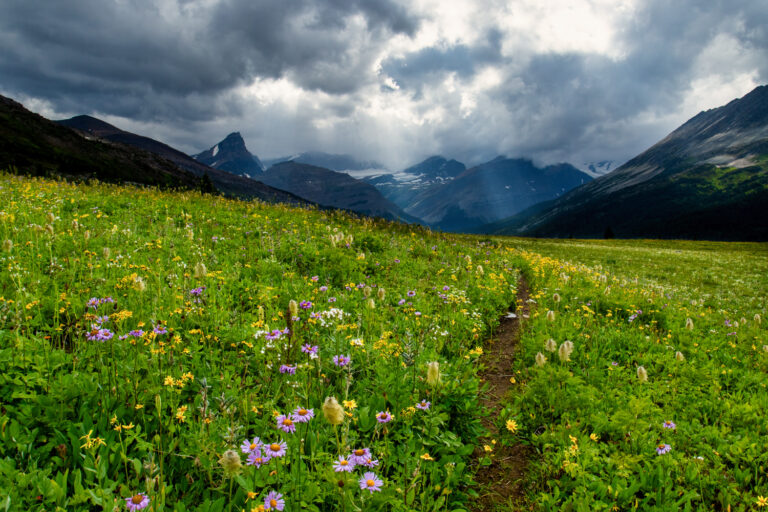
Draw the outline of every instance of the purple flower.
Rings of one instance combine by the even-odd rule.
[[[319,276],[312,276],[311,279],[311,281],[316,282],[319,280]]]
[[[108,315],[104,315],[96,318],[95,321],[97,324],[101,325],[109,321],[109,317]]]
[[[330,297],[328,300],[329,303],[333,303],[337,301],[336,297]]]
[[[134,337],[141,337],[145,334],[143,330],[139,329],[135,330],[133,330],[128,333],[130,335]]]
[[[265,510],[273,510],[282,511],[285,506],[285,502],[283,498],[283,495],[274,491],[270,491],[264,499],[264,506]]]
[[[203,286],[201,287],[194,288],[190,290],[189,289],[189,294],[196,297],[200,297],[206,288],[207,287]]]
[[[99,299],[94,297],[94,298],[89,299],[86,303],[86,307],[92,308],[93,309],[97,309],[100,303]]]
[[[263,447],[266,456],[270,458],[276,458],[284,456],[286,454],[287,444],[283,441],[278,442],[280,443],[264,444]]]
[[[322,318],[321,314],[318,312],[314,312],[310,313],[310,319],[313,319],[318,320]]]
[[[349,356],[341,355],[334,355],[333,360],[334,364],[338,367],[342,367],[346,366],[351,362],[351,358]]]
[[[333,467],[335,472],[350,472],[355,468],[355,463],[341,455],[339,455],[338,460],[333,462]]]
[[[416,316],[421,316],[421,312],[417,311],[413,314]]]
[[[670,421],[665,421],[662,426],[667,429],[674,429],[676,428],[676,424],[674,422]]]
[[[309,344],[304,344],[301,349],[302,352],[311,355],[316,355],[319,347],[316,345],[312,346]]]
[[[142,510],[148,506],[150,502],[150,498],[146,494],[142,493],[138,493],[128,498],[125,498],[127,510],[134,511]]]
[[[377,478],[373,472],[365,472],[359,482],[361,489],[369,490],[371,494],[375,491],[380,491],[383,484],[383,481]]]
[[[394,262],[394,263],[398,264],[396,263],[400,263],[400,260],[399,259],[395,259]]]
[[[299,305],[300,308],[303,309],[310,309],[313,305],[311,301],[301,301]]]
[[[324,292],[328,290],[328,287],[324,285],[319,288],[319,291]]]
[[[260,453],[262,448],[263,444],[258,437],[254,437],[251,442],[247,439],[244,440],[241,446],[241,451],[246,454],[253,453]]]
[[[86,334],[86,338],[91,341],[99,341],[103,342],[111,339],[115,335],[108,329],[97,328],[99,327],[94,325],[94,328]]]
[[[168,331],[163,325],[159,324],[155,326],[154,325],[153,331],[155,334],[160,335],[166,334]]]
[[[283,336],[283,332],[279,329],[275,329],[270,333],[265,334],[264,337],[266,340],[270,341],[279,339]]]
[[[659,444],[656,449],[657,455],[660,455],[668,453],[671,449],[671,446],[667,444]]]
[[[401,299],[398,301],[398,305],[402,306],[403,305],[407,302],[406,301],[405,299]]]
[[[443,291],[448,291],[450,290],[450,286],[446,285],[443,287]]]
[[[306,409],[302,407],[297,407],[292,414],[293,421],[297,423],[306,423],[314,417],[314,413],[313,409]]]
[[[378,412],[376,415],[377,421],[380,423],[386,423],[390,422],[393,418],[390,412],[388,411],[384,411],[382,412]]]
[[[407,296],[410,297],[414,297],[416,295],[416,291],[412,290],[410,290],[407,292]]]
[[[107,297],[99,299],[99,303],[101,304],[108,303],[114,303],[114,299],[111,297]]]
[[[268,462],[270,458],[266,456],[262,456],[260,452],[254,452],[248,454],[247,459],[247,465],[255,466],[259,468],[264,464]]]
[[[279,369],[280,373],[294,375],[296,372],[296,366],[287,365],[283,364],[284,365],[281,365]]]
[[[366,448],[359,448],[354,450],[353,450],[349,458],[350,461],[355,465],[361,465],[367,460],[371,459],[371,454],[370,449]]]
[[[370,457],[368,457],[359,464],[360,465],[370,468],[373,468],[379,465],[379,461],[375,460]]]
[[[431,402],[426,401],[422,400],[422,401],[415,405],[416,408],[424,411],[429,410],[430,406],[431,406]]]
[[[277,427],[283,431],[287,433],[294,433],[296,429],[294,422],[289,416],[285,415],[279,415],[276,419]]]

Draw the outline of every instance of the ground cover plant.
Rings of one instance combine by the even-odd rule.
[[[768,269],[766,244],[719,244],[702,242],[543,240],[506,239],[502,242],[526,258],[534,308],[524,329],[515,366],[518,385],[507,401],[505,414],[516,421],[517,433],[506,432],[504,443],[528,443],[536,454],[529,466],[529,501],[541,510],[758,510],[768,506],[768,455],[766,411],[768,407],[768,338],[765,325]]]
[[[471,455],[481,431],[477,370],[482,342],[514,298],[521,257],[474,240],[465,242],[408,226],[352,217],[346,214],[228,200],[191,192],[175,193],[102,184],[80,185],[6,175],[0,175],[0,504],[3,510],[460,510],[472,505]]]

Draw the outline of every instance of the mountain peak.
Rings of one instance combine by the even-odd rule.
[[[258,175],[264,173],[264,167],[260,160],[254,155],[249,152],[241,135],[240,132],[232,132],[226,136],[223,140],[207,150],[192,156],[197,160],[207,165],[239,175],[248,176],[248,177]]]

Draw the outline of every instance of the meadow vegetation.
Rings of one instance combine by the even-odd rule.
[[[6,510],[465,510],[474,508],[479,491],[472,478],[494,457],[494,444],[527,444],[531,455],[526,493],[508,505],[542,510],[749,510],[768,506],[767,394],[768,346],[765,321],[768,266],[765,245],[626,241],[554,241],[443,235],[421,228],[332,212],[104,184],[81,185],[2,174],[0,184],[0,507]],[[515,299],[520,275],[530,284],[531,301],[511,375],[514,385],[499,411],[481,410],[483,344]],[[500,434],[484,450],[479,448],[483,415],[493,414]]]

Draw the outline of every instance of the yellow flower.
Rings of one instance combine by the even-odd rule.
[[[510,419],[506,421],[506,426],[507,430],[513,433],[514,433],[518,430],[518,426],[516,422],[516,421]]]
[[[188,408],[185,404],[177,409],[175,416],[179,422],[184,423],[186,419],[185,414]]]
[[[423,460],[429,461],[433,461],[434,459],[427,453],[425,453],[419,457]]]
[[[351,410],[357,408],[357,405],[355,400],[343,400],[342,403],[344,407]]]
[[[596,434],[595,433],[591,433],[589,437],[590,437],[591,440],[595,442],[599,441],[600,437]]]
[[[164,385],[172,387],[176,385],[176,383],[175,379],[171,376],[167,376],[164,381]]]
[[[768,498],[765,497],[761,495],[757,497],[756,503],[757,507],[761,507],[760,508],[768,506]]]
[[[493,450],[493,448],[489,445],[485,444],[487,445],[484,445],[484,451],[487,452],[492,452]]]

